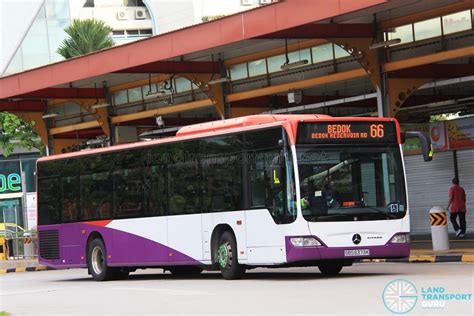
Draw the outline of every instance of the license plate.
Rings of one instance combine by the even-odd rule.
[[[353,256],[366,256],[370,255],[370,250],[368,249],[359,249],[355,250],[345,250],[344,252],[344,256],[348,257]]]

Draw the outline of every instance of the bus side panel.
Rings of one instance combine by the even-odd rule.
[[[175,249],[179,252],[184,253],[195,260],[201,261],[203,259],[202,236],[201,214],[191,214],[187,215],[176,215],[167,217],[168,239],[168,245],[170,248]],[[172,251],[169,255],[169,261],[172,265],[173,262],[178,263],[182,261],[181,259],[176,259],[175,255]]]
[[[278,264],[286,262],[285,237],[285,225],[277,225],[267,209],[261,209],[259,210],[250,210],[246,212],[247,244],[248,260],[248,264]]]

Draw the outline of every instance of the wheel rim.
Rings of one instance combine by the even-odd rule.
[[[92,267],[93,271],[97,274],[101,274],[104,268],[104,257],[102,249],[99,246],[95,246],[92,252]]]
[[[226,268],[230,266],[231,265],[232,255],[231,248],[229,243],[226,243],[219,246],[217,254],[217,260],[221,268]]]

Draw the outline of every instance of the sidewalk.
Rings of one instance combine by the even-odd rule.
[[[38,271],[42,271],[50,269],[43,265],[39,264],[37,259],[21,259],[17,260],[14,260],[0,261],[0,274],[10,273],[13,272]]]
[[[474,238],[469,235],[462,239],[450,234],[450,249],[446,251],[433,251],[431,237],[430,235],[420,235],[412,236],[411,245],[411,253],[408,259],[409,262],[427,262],[474,262]]]

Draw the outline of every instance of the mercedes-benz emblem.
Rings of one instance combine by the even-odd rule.
[[[357,245],[360,243],[362,238],[361,237],[359,234],[354,234],[352,238],[353,243]]]

